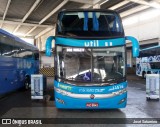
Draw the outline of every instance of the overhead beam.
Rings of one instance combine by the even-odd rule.
[[[12,0],[8,0],[5,10],[5,12],[4,12],[2,20],[4,21],[5,18],[7,14],[11,1]],[[2,28],[3,24],[3,23],[2,21],[0,28]]]
[[[40,2],[42,0],[36,0],[35,2],[30,9],[23,18],[22,21],[22,23],[25,21],[34,10]],[[14,33],[19,29],[21,25],[20,24],[14,29],[13,33]]]
[[[130,2],[128,1],[123,1],[119,3],[109,8],[109,9],[114,10],[120,7],[122,7],[122,6],[127,4],[128,3]]]
[[[102,5],[101,4],[103,3],[104,5],[104,3],[110,1],[108,0],[93,0],[93,5],[98,4]]]
[[[79,8],[83,8],[86,9],[92,7],[92,5],[86,4],[82,6]]]
[[[140,4],[148,6],[155,8],[160,8],[160,4],[158,2],[154,1],[149,2],[142,0],[129,0],[129,1]]]
[[[14,34],[16,36],[20,38],[24,38],[31,39],[35,39],[35,37],[33,36],[24,36],[26,37]]]
[[[55,8],[47,15],[39,22],[39,25],[43,23],[44,22],[49,18],[61,8],[70,0],[65,0]],[[32,31],[34,31],[37,27],[36,26],[34,27],[29,31],[25,34],[25,36],[29,35]]]
[[[43,27],[49,27],[53,28],[53,25],[43,25],[31,23],[24,23],[16,21],[12,21],[6,20],[2,21],[4,20],[0,20],[0,23],[4,23],[8,24],[19,25],[19,24],[22,25],[26,26],[30,26]]]
[[[25,38],[27,36],[37,28],[37,26],[35,26],[27,32],[24,36]]]
[[[55,8],[47,15],[38,23],[41,24],[44,22],[55,13],[66,4],[69,0],[65,0]]]
[[[7,3],[5,11],[3,16],[3,20],[4,20],[7,14],[9,6],[10,6],[11,0],[8,0],[8,3]]]
[[[93,5],[93,0],[68,0],[71,1],[80,3]]]
[[[128,10],[124,12],[120,13],[120,16],[123,18],[134,13],[144,10],[150,7],[148,6],[140,5],[136,7]]]
[[[35,35],[35,39],[36,39],[50,31],[54,29],[55,29],[55,27],[53,28],[47,28],[41,32],[36,36]]]

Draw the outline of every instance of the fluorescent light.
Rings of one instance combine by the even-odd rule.
[[[17,33],[12,33],[16,36],[24,36],[24,34],[16,32]]]
[[[99,4],[101,5],[109,1],[110,0],[106,0],[101,3]]]

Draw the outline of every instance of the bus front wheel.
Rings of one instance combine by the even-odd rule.
[[[24,85],[26,86],[24,86],[26,91],[27,90],[29,89],[29,83],[28,79],[25,79]]]
[[[146,77],[146,72],[143,72],[142,77],[144,80]]]

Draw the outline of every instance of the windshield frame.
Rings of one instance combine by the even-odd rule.
[[[124,46],[124,67],[125,69],[124,76],[120,78],[118,78],[112,81],[99,82],[93,81],[87,82],[89,81],[81,81],[69,80],[58,76],[58,69],[57,71],[58,64],[57,59],[58,61],[57,54],[57,47],[59,46],[63,47],[76,48],[86,48],[84,47],[79,47],[71,46],[67,46],[58,44],[56,45],[55,46],[55,55],[54,64],[56,69],[55,70],[55,80],[57,80],[57,81],[66,83],[74,85],[81,84],[77,86],[81,86],[104,86],[111,85],[121,83],[126,81],[126,65],[127,61],[126,57],[127,59],[126,54],[126,45],[115,46],[109,47],[98,47],[100,49],[106,48],[107,50],[107,48],[122,47]],[[87,47],[88,48],[93,49],[97,49],[97,47]]]
[[[58,37],[64,37],[68,38],[70,37],[78,39],[92,39],[90,38],[95,39],[104,39],[108,38],[106,39],[117,38],[121,38],[119,37],[123,38],[125,37],[124,30],[121,17],[120,16],[116,11],[109,10],[103,9],[84,9],[86,10],[80,9],[69,9],[71,10],[66,10],[59,12],[58,16],[57,17],[55,32],[55,35]],[[58,34],[58,22],[59,18],[62,13],[67,13],[70,12],[99,12],[106,13],[110,13],[116,16],[117,16],[117,18],[119,22],[119,24],[121,28],[121,35],[107,36],[109,35],[103,36],[76,36],[66,35]]]

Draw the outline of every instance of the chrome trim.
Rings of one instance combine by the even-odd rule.
[[[56,92],[66,96],[74,98],[87,99],[92,99],[89,97],[93,94],[77,94],[66,91],[55,87],[54,88]],[[115,92],[114,92],[107,94],[94,94],[95,97],[93,98],[96,99],[109,98],[113,97],[118,96],[127,92],[126,88],[123,89]]]

